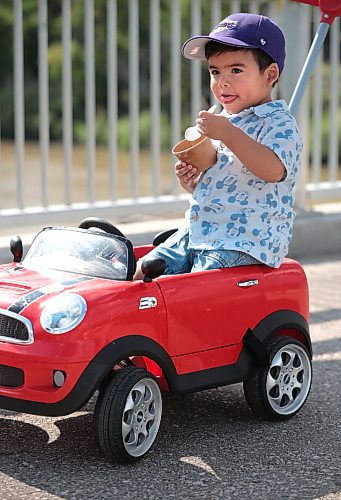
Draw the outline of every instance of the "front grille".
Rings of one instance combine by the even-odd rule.
[[[28,332],[26,326],[21,322],[14,318],[5,316],[2,313],[0,316],[0,335],[3,337],[7,337],[23,341],[28,341]]]
[[[0,341],[23,344],[31,343],[33,340],[33,332],[32,327],[30,321],[26,318],[10,311],[2,309],[0,309]]]
[[[4,365],[0,365],[0,386],[9,387],[18,387],[24,385],[24,373],[21,369],[9,366]]]

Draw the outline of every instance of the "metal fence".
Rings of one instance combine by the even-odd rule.
[[[120,151],[118,145],[118,124],[120,105],[118,86],[119,73],[118,28],[119,0],[106,0],[106,26],[98,26],[95,22],[96,0],[84,0],[84,67],[85,153],[84,162],[79,168],[85,188],[81,196],[75,178],[74,156],[76,147],[73,132],[73,102],[72,27],[73,5],[71,0],[60,0],[62,18],[60,38],[62,50],[61,94],[62,98],[62,157],[57,168],[51,160],[52,145],[50,140],[49,47],[48,0],[37,0],[37,43],[39,131],[38,170],[31,176],[27,164],[28,145],[25,140],[25,91],[23,21],[23,0],[13,0],[13,101],[14,129],[13,156],[6,160],[12,175],[14,196],[5,205],[2,201],[1,189],[9,189],[5,181],[0,189],[0,205],[1,225],[45,223],[90,215],[118,218],[136,213],[158,213],[183,210],[187,203],[187,198],[179,189],[173,172],[171,155],[161,149],[161,140],[163,101],[160,96],[164,81],[160,63],[163,56],[161,47],[168,43],[170,90],[168,98],[170,145],[179,141],[183,132],[183,83],[189,76],[183,69],[181,46],[185,38],[208,29],[231,12],[247,11],[267,14],[282,26],[287,38],[287,64],[277,91],[279,97],[289,99],[303,63],[319,20],[319,13],[311,7],[282,0],[269,2],[230,0],[171,0],[165,3],[158,0],[130,0],[126,3],[128,11],[128,72],[126,76],[126,91],[129,97],[129,141],[128,161],[124,174],[128,181],[124,191],[120,189]],[[299,109],[298,120],[305,142],[302,171],[297,191],[296,202],[299,208],[305,209],[317,201],[341,200],[341,189],[339,157],[340,99],[340,23],[338,18],[332,27],[324,53],[320,55],[312,80]],[[95,48],[97,30],[105,30],[106,34],[107,121],[108,139],[105,147],[104,176],[105,189],[98,198],[96,189],[98,170],[98,146],[96,142],[96,111]],[[206,70],[199,61],[187,61],[190,76],[189,109],[192,122],[203,105],[209,105]],[[143,64],[149,67],[151,133],[149,152],[141,152],[139,125],[140,107],[140,75]],[[139,24],[149,6],[149,61],[140,61]],[[0,168],[3,180],[5,168],[4,149],[12,146],[0,135]],[[164,26],[162,12],[166,7],[170,13],[170,25]],[[142,196],[141,191],[142,176],[146,176],[148,187]],[[183,25],[184,9],[188,14],[188,33]],[[60,176],[51,180],[51,168],[59,170]],[[150,165],[141,169],[141,154]],[[57,188],[60,196],[55,204],[52,194]],[[203,7],[209,10],[209,19],[203,17]],[[322,154],[324,145],[327,136],[327,153]],[[28,201],[27,192],[36,194]]]

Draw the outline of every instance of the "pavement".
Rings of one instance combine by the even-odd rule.
[[[341,202],[317,205],[310,210],[298,213],[295,221],[293,237],[289,251],[289,256],[297,259],[341,253]],[[115,225],[131,240],[134,245],[139,245],[151,243],[154,236],[161,231],[178,227],[183,218],[183,213],[170,213],[159,215],[136,215],[115,220],[107,219]],[[9,248],[10,238],[18,233],[21,237],[24,245],[25,252],[35,236],[42,226],[32,225],[10,228],[0,226],[0,264],[10,262],[12,258]],[[72,221],[58,221],[59,225],[68,225],[77,226],[81,219]]]
[[[125,466],[114,465],[105,460],[96,446],[92,424],[93,401],[80,411],[64,417],[41,417],[0,410],[0,498],[8,500],[93,499],[222,499],[255,500],[309,499],[332,500],[341,499],[340,448],[341,304],[341,251],[337,255],[302,259],[310,286],[311,334],[314,354],[313,367],[313,386],[306,404],[295,417],[286,422],[268,422],[257,420],[246,405],[241,384],[234,385],[180,397],[171,397],[164,400],[163,416],[159,435],[153,448],[145,459],[133,465]]]

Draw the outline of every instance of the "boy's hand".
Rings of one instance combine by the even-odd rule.
[[[178,161],[175,165],[175,171],[178,178],[181,186],[189,193],[193,193],[198,181],[199,175],[195,167],[184,162]]]
[[[224,141],[227,132],[230,125],[229,120],[224,116],[219,115],[215,115],[207,111],[199,111],[199,117],[196,121],[199,131],[207,136],[212,139]]]

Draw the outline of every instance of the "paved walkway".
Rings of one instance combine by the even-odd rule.
[[[51,418],[17,414],[0,410],[0,498],[13,499],[131,499],[268,499],[314,499],[335,500],[341,498],[340,454],[341,302],[341,254],[328,258],[303,261],[310,285],[311,326],[314,354],[314,377],[312,390],[306,405],[296,417],[285,423],[262,422],[255,419],[246,405],[240,384],[182,397],[165,399],[162,425],[156,445],[145,460],[132,466],[118,466],[107,463],[97,449],[93,438],[91,404],[71,416]]]

